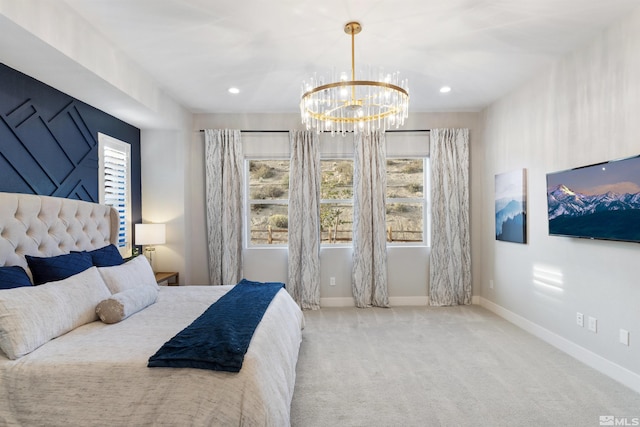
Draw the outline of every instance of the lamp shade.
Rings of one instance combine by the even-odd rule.
[[[166,224],[135,224],[135,245],[145,245],[166,244]]]

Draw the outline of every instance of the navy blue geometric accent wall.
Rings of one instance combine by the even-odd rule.
[[[0,191],[45,195],[98,202],[98,131],[130,144],[132,161],[132,217],[134,223],[141,221],[140,130],[118,119],[5,65],[0,63]]]

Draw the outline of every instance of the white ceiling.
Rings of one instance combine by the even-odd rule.
[[[559,57],[586,44],[612,23],[640,5],[638,0],[262,0],[64,0],[133,60],[176,100],[192,111],[207,113],[296,112],[302,80],[315,72],[350,71],[350,37],[343,32],[344,24],[356,19],[364,29],[356,38],[356,66],[381,66],[387,71],[398,71],[409,80],[412,112],[445,111],[477,111],[532,78]],[[231,85],[240,88],[241,94],[233,96],[226,92]],[[450,94],[439,94],[439,88],[444,85],[452,87]]]

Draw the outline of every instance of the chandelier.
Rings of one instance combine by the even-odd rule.
[[[351,81],[347,77],[347,73],[334,74],[330,82],[326,83],[323,77],[313,77],[303,82],[300,106],[302,121],[308,130],[312,128],[319,132],[341,133],[381,131],[402,126],[408,114],[409,95],[407,79],[400,80],[399,73],[387,74],[369,69],[364,73],[359,73],[360,80],[356,80],[355,59],[355,35],[361,32],[362,28],[358,22],[348,22],[344,28],[345,33],[351,36]]]

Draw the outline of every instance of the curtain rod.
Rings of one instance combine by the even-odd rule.
[[[290,131],[288,130],[240,130],[241,132],[246,133],[287,133]],[[204,132],[206,130],[202,129],[201,128],[200,132]]]
[[[246,133],[288,133],[290,130],[240,130],[241,132]],[[385,132],[390,133],[415,132],[430,132],[430,129],[417,129],[413,130],[409,129],[397,129],[395,130],[388,130]],[[204,128],[198,131],[200,132],[204,132]],[[340,132],[335,132],[338,133]]]

